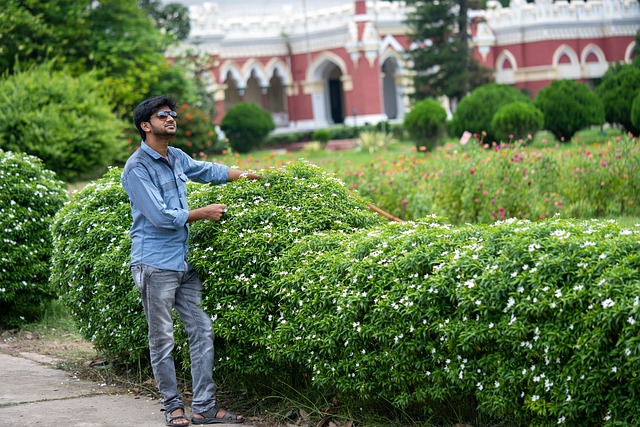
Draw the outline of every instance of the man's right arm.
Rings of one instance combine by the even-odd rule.
[[[189,211],[189,215],[187,219],[187,223],[189,223],[200,220],[204,220],[219,221],[227,210],[227,206],[223,204],[209,204],[211,205],[204,206],[200,208],[194,209]]]

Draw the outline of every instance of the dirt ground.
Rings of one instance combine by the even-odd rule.
[[[130,393],[155,397],[159,398],[154,381],[150,378],[141,384],[134,379],[117,376],[110,370],[108,361],[101,359],[94,349],[92,344],[72,333],[58,332],[50,329],[45,331],[29,330],[5,330],[0,333],[0,352],[14,356],[28,358],[65,371],[79,379],[95,381],[118,387]],[[281,423],[271,410],[263,408],[259,411],[255,411],[255,401],[243,401],[236,396],[225,396],[226,392],[218,396],[224,406],[226,398],[234,398],[233,406],[239,408],[233,412],[244,414],[250,424],[256,427],[263,427],[310,426],[310,423]],[[190,392],[184,391],[185,404],[189,404]]]

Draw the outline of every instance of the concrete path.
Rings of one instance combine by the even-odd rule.
[[[155,427],[164,425],[164,413],[160,411],[162,406],[159,400],[130,394],[116,388],[94,382],[80,380],[63,371],[52,367],[55,359],[32,353],[22,353],[20,357],[0,353],[0,417],[2,425],[15,425],[49,427],[114,427],[118,426]],[[239,426],[237,424],[214,424],[223,427]],[[241,425],[251,427],[246,423]]]

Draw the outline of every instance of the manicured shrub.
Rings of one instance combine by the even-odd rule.
[[[522,140],[525,141],[530,141],[537,132],[542,128],[544,121],[544,117],[541,111],[532,104],[528,102],[515,102],[503,106],[498,109],[491,121],[491,127],[499,141],[506,142]]]
[[[611,66],[605,73],[595,90],[596,95],[602,102],[604,106],[606,121],[610,123],[617,123],[623,126],[628,132],[632,132],[636,136],[640,135],[640,127],[635,126],[631,120],[631,113],[633,100],[640,92],[640,62],[632,64],[616,64]]]
[[[124,125],[112,112],[112,108],[103,94],[103,87],[91,73],[74,78],[65,73],[51,70],[51,64],[45,64],[27,71],[20,72],[0,81],[0,149],[24,152],[42,158],[46,168],[52,170],[63,180],[78,180],[85,174],[93,173],[126,157],[128,153],[123,135]]]
[[[0,227],[2,234],[0,241],[0,305],[0,329],[18,326],[24,323],[39,318],[48,301],[55,297],[55,291],[49,283],[49,274],[52,245],[50,226],[56,213],[66,201],[67,195],[63,183],[57,179],[53,172],[45,169],[40,159],[21,153],[7,152],[0,150]]]
[[[436,99],[426,99],[416,103],[415,105],[404,118],[403,127],[414,141],[416,147],[423,147],[428,151],[433,150],[444,134],[447,115],[445,110]]]
[[[327,129],[319,129],[313,132],[311,137],[313,141],[318,141],[318,142],[326,144],[331,138],[331,131]]]
[[[491,122],[495,113],[503,106],[515,102],[531,102],[529,97],[514,87],[502,84],[491,83],[476,88],[472,93],[461,100],[456,109],[451,120],[448,125],[448,134],[454,137],[459,137],[466,131],[480,135],[485,135],[484,142],[490,143],[499,140],[491,126]]]
[[[271,116],[268,112],[256,104],[241,102],[230,108],[222,120],[220,127],[229,140],[229,144],[234,151],[241,153],[247,153],[258,148],[265,142],[269,132],[275,129],[275,125]]]
[[[592,125],[600,125],[604,123],[604,110],[602,102],[585,84],[572,80],[556,80],[539,92],[535,100],[535,105],[544,113],[544,128],[552,133],[560,141],[569,142],[575,133]]]
[[[612,222],[551,220],[535,223],[511,220],[488,226],[452,227],[438,220],[424,220],[418,223],[390,224],[348,235],[331,234],[317,235],[298,243],[280,259],[279,302],[280,313],[276,330],[266,341],[277,361],[284,359],[301,366],[316,387],[338,390],[338,398],[385,402],[390,399],[396,406],[427,412],[429,404],[437,406],[455,404],[457,413],[464,411],[464,402],[477,401],[477,422],[484,426],[502,419],[510,425],[636,425],[640,420],[637,396],[640,391],[640,348],[637,343],[640,330],[639,227],[624,228]]]
[[[640,129],[640,92],[639,92],[634,99],[632,104],[631,115],[631,122],[633,126],[639,129]]]
[[[259,344],[277,316],[275,296],[268,294],[257,297],[248,293],[249,289],[265,290],[266,283],[280,276],[271,266],[292,243],[313,233],[325,230],[341,230],[346,233],[382,223],[384,218],[368,209],[365,202],[348,191],[340,181],[316,167],[305,163],[298,163],[279,170],[268,170],[260,172],[266,179],[259,181],[240,180],[223,186],[204,186],[189,184],[189,206],[200,206],[210,203],[226,203],[230,210],[221,222],[197,222],[191,225],[191,258],[205,282],[204,308],[218,319],[215,325],[218,368],[250,372],[270,371],[278,367],[265,363],[268,351]],[[127,232],[131,224],[130,208],[127,197],[119,181],[120,169],[113,169],[102,178],[78,192],[56,217],[54,227],[54,256],[52,280],[60,288],[62,297],[79,326],[80,332],[105,354],[136,365],[147,358],[146,326],[141,304],[128,269],[130,242]],[[180,359],[188,366],[189,359],[183,335],[178,341]]]

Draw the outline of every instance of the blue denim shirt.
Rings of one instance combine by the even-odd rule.
[[[227,166],[195,160],[181,150],[174,147],[168,147],[169,162],[143,141],[140,148],[127,160],[121,178],[121,182],[130,199],[133,223],[129,233],[132,240],[131,265],[143,264],[166,270],[183,271],[188,250],[188,226],[187,221],[189,213],[186,197],[186,183],[188,179],[201,183],[221,184],[227,182],[229,170]]]

